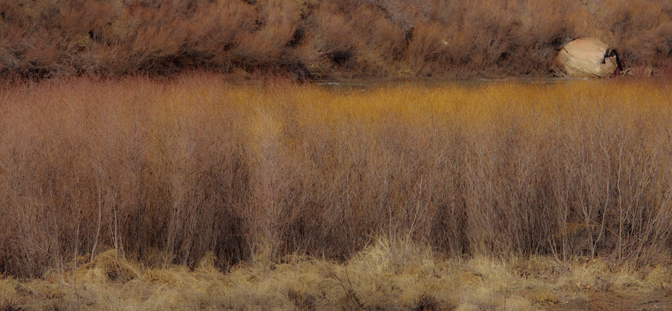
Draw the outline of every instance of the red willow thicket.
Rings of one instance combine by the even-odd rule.
[[[220,267],[265,256],[267,262],[279,262],[287,254],[305,254],[332,259],[345,259],[381,237],[391,241],[412,241],[434,247],[437,253],[456,257],[475,255],[498,256],[547,255],[561,261],[602,255],[615,262],[650,263],[670,249],[672,227],[672,129],[669,84],[619,82],[610,84],[579,81],[551,86],[514,84],[467,87],[383,87],[345,93],[309,85],[229,86],[214,75],[186,76],[165,83],[139,78],[97,82],[83,77],[4,89],[0,97],[0,274],[37,277],[49,269],[65,269],[109,249],[151,267],[172,264],[194,265],[209,252],[213,252]]]
[[[565,43],[575,38],[596,36],[622,52],[624,66],[668,66],[672,48],[672,4],[665,0],[553,0],[549,1],[515,0],[500,1],[488,0],[339,0],[335,1],[305,0],[218,0],[163,1],[159,0],[47,0],[23,1],[5,0],[0,3],[0,70],[5,76],[46,77],[80,74],[119,75],[140,73],[163,74],[191,69],[205,69],[223,72],[272,72],[304,79],[350,77],[396,77],[551,76],[556,68],[553,62],[554,53]]]

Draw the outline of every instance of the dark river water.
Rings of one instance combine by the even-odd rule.
[[[575,82],[579,81],[598,82],[604,82],[610,79],[567,78],[508,78],[506,79],[483,79],[461,80],[442,80],[438,79],[416,80],[398,80],[376,79],[358,79],[339,81],[327,81],[315,82],[315,84],[336,90],[351,91],[359,89],[363,89],[380,87],[401,86],[415,86],[440,87],[444,86],[449,87],[459,87],[482,86],[505,83],[526,84],[553,84]]]

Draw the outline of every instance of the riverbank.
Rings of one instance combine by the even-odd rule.
[[[551,4],[532,1],[450,1],[422,0],[409,2],[397,0],[375,1],[338,0],[195,1],[177,2],[157,0],[137,1],[39,0],[35,1],[6,1],[0,4],[0,76],[37,79],[88,75],[106,77],[143,75],[168,76],[194,70],[231,74],[245,79],[272,74],[300,81],[364,78],[422,78],[465,79],[519,77],[541,78],[562,75],[553,58],[563,45],[577,38],[596,37],[618,52],[624,69],[633,68],[641,73],[648,67],[654,71],[669,72],[671,67],[672,9],[668,0],[605,1],[554,0]]]

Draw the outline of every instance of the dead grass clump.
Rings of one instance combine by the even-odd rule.
[[[378,239],[369,247],[357,254],[362,257],[356,257],[349,260],[349,264],[359,266],[376,274],[382,274],[389,273],[398,274],[407,273],[410,271],[425,273],[433,269],[434,257],[429,246],[422,247],[408,240],[404,241],[392,241],[385,239]]]
[[[136,266],[130,263],[124,258],[119,256],[115,250],[111,249],[99,254],[89,263],[78,268],[78,277],[89,282],[93,283],[109,281],[124,283],[140,276],[140,272]]]
[[[519,259],[504,261],[485,258],[443,260],[422,255],[422,263],[417,262],[418,258],[411,256],[404,258],[400,269],[380,263],[396,261],[398,251],[429,254],[427,246],[389,241],[378,237],[374,245],[343,264],[302,256],[288,258],[287,263],[251,265],[239,264],[225,274],[207,265],[191,270],[181,266],[147,269],[131,264],[143,276],[124,281],[107,278],[101,281],[56,273],[45,275],[44,279],[20,281],[10,278],[0,279],[0,289],[4,299],[3,305],[19,308],[102,309],[112,308],[160,310],[166,309],[221,308],[239,309],[256,308],[286,310],[396,309],[413,310],[439,310],[447,308],[469,310],[501,308],[507,310],[531,310],[551,306],[563,308],[585,308],[589,305],[596,307],[619,301],[628,305],[647,304],[638,297],[655,297],[660,305],[667,305],[671,302],[659,294],[657,280],[665,273],[666,266],[657,266],[648,272],[617,268],[605,269],[604,261],[572,262],[562,263],[547,257],[537,257],[530,261]],[[431,273],[420,272],[415,267],[432,265]],[[599,284],[612,281],[620,285],[598,288]],[[528,271],[547,271],[542,274],[524,272]],[[210,256],[205,256],[202,261],[209,261]],[[114,253],[112,249],[102,254]]]

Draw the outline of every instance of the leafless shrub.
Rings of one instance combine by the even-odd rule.
[[[0,96],[0,267],[9,275],[37,277],[49,269],[62,271],[105,250],[153,266],[176,264],[193,266],[209,252],[213,252],[220,268],[242,261],[272,264],[282,261],[286,254],[302,252],[333,259],[346,259],[381,236],[394,243],[420,242],[432,245],[437,252],[452,256],[487,255],[492,257],[551,255],[560,260],[598,257],[635,264],[650,262],[670,248],[672,186],[669,92],[668,85],[624,82],[597,84],[578,82],[549,86],[510,84],[481,87],[382,87],[346,94],[314,86],[271,83],[266,86],[228,86],[216,75],[194,74],[163,82],[142,78],[99,81],[83,78],[58,80],[7,87]]]
[[[41,0],[24,3],[6,1],[0,5],[0,64],[3,74],[38,78],[86,74],[121,75],[139,73],[164,74],[194,69],[204,69],[229,72],[235,69],[292,74],[305,78],[364,76],[448,76],[453,77],[526,75],[551,76],[554,54],[565,42],[581,37],[596,36],[617,49],[626,67],[663,67],[670,57],[669,28],[672,10],[666,1],[595,1],[555,0],[542,3],[535,1],[437,1],[433,0],[311,1],[278,0],[266,1],[188,1],[174,2],[161,0],[117,2]]]

